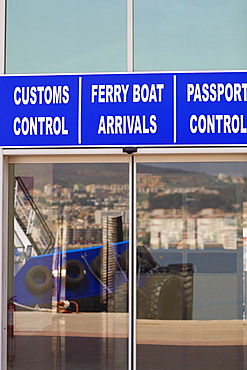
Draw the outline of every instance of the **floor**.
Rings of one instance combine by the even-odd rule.
[[[15,334],[13,338],[9,338],[8,357],[8,369],[29,370],[53,369],[58,370],[90,370],[127,369],[128,339],[128,314],[105,313],[53,314],[45,312],[25,312],[17,311],[15,315]],[[137,370],[163,369],[174,370],[242,370],[247,369],[247,332],[242,320],[217,321],[172,321],[138,320],[137,333]]]

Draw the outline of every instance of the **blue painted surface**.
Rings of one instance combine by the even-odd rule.
[[[62,252],[57,252],[59,253],[31,257],[15,276],[14,281],[14,294],[16,302],[27,305],[32,305],[50,303],[52,298],[52,288],[46,293],[40,296],[32,293],[28,288],[26,281],[26,274],[32,267],[41,265],[46,267],[52,272],[52,263],[54,258],[58,257],[61,265],[63,256]],[[99,281],[96,279],[91,270],[91,264],[94,258],[99,255],[102,246],[92,247],[81,249],[72,250],[66,252],[66,261],[73,260],[77,260],[81,262],[85,268],[86,274],[85,278],[81,284],[71,289],[66,288],[65,293],[67,300],[98,296],[102,294],[102,287]],[[122,242],[114,245],[116,255],[116,259],[128,246],[128,242]],[[61,287],[61,280],[57,280],[58,291]],[[122,277],[118,278],[118,284],[122,283]],[[60,293],[58,293],[58,301],[59,299]]]
[[[233,72],[145,73],[97,75],[0,76],[0,146],[15,147],[78,146],[157,146],[198,145],[244,145],[247,141],[247,72]]]

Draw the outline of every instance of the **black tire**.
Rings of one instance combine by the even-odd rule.
[[[182,278],[184,290],[185,303],[186,307],[185,312],[184,319],[188,320],[192,320],[193,312],[193,274],[194,274],[193,270],[193,266],[190,262],[186,264],[171,264],[167,266],[167,272],[168,272],[173,275],[178,275]]]
[[[125,282],[125,283],[119,286],[116,290],[114,294],[114,312],[128,312],[128,282]]]
[[[186,306],[185,305],[184,292],[182,279],[178,276],[171,275],[167,274],[158,274],[152,276],[147,282],[144,288],[144,294],[146,297],[146,312],[145,314],[147,319],[166,320],[180,320],[184,319]]]
[[[119,286],[115,292],[114,297],[114,312],[128,312],[128,302],[129,304],[128,296],[128,292],[129,286],[128,282],[125,282],[125,283]],[[141,288],[137,288],[137,318],[144,318],[145,316],[145,297],[142,289]]]
[[[119,263],[121,267],[124,272],[128,272],[129,258],[129,250],[127,249],[124,251],[123,251],[119,258]]]
[[[138,246],[137,249],[137,272],[139,272],[143,273],[148,272],[157,266],[157,262],[155,261],[150,253],[145,246]],[[123,271],[128,272],[129,258],[129,251],[127,248],[121,255],[119,259],[119,261],[120,265],[123,270]]]
[[[146,304],[146,296],[144,290],[140,288],[137,288],[137,319],[145,319],[147,315]]]
[[[157,262],[155,261],[150,253],[145,246],[138,246],[137,249],[137,265],[138,271],[140,271],[142,273],[148,272],[153,269],[157,266]]]
[[[75,288],[77,288],[84,280],[86,276],[86,271],[84,266],[83,263],[77,260],[73,259],[66,261],[66,284],[70,289]]]
[[[30,292],[35,295],[43,295],[47,293],[51,289],[53,285],[53,280],[52,273],[46,266],[40,265],[38,265],[31,268],[31,269],[27,271],[25,279],[26,285]]]
[[[186,304],[186,310],[185,317],[183,317],[187,320],[192,320],[193,312],[193,276],[191,275],[189,275],[185,277],[184,282],[184,292]]]
[[[101,276],[100,271],[101,255],[102,254],[98,254],[92,261],[90,266],[94,274],[100,279]]]

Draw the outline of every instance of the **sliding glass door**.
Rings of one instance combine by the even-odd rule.
[[[151,162],[137,163],[137,321],[137,368],[141,370],[146,369],[166,368],[170,370],[191,369],[244,369],[244,337],[243,312],[245,297],[244,285],[246,265],[247,187],[247,164],[242,162]]]
[[[14,158],[9,166],[9,252],[8,277],[8,369],[15,369],[129,369],[151,369],[166,368],[170,370],[213,369],[245,369],[245,322],[247,251],[247,164],[229,157],[222,161],[208,160],[206,155],[200,158],[142,155],[137,154],[131,156],[111,157],[77,157],[76,161],[48,158],[29,161]]]
[[[106,369],[128,369],[128,279],[119,262],[129,250],[129,186],[128,163],[98,163],[27,163],[10,165],[10,216],[9,275],[8,298],[8,369]]]

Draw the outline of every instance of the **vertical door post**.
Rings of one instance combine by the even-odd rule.
[[[136,164],[134,155],[131,155],[130,159],[129,178],[129,215],[130,213],[129,222],[129,370],[136,370]]]

